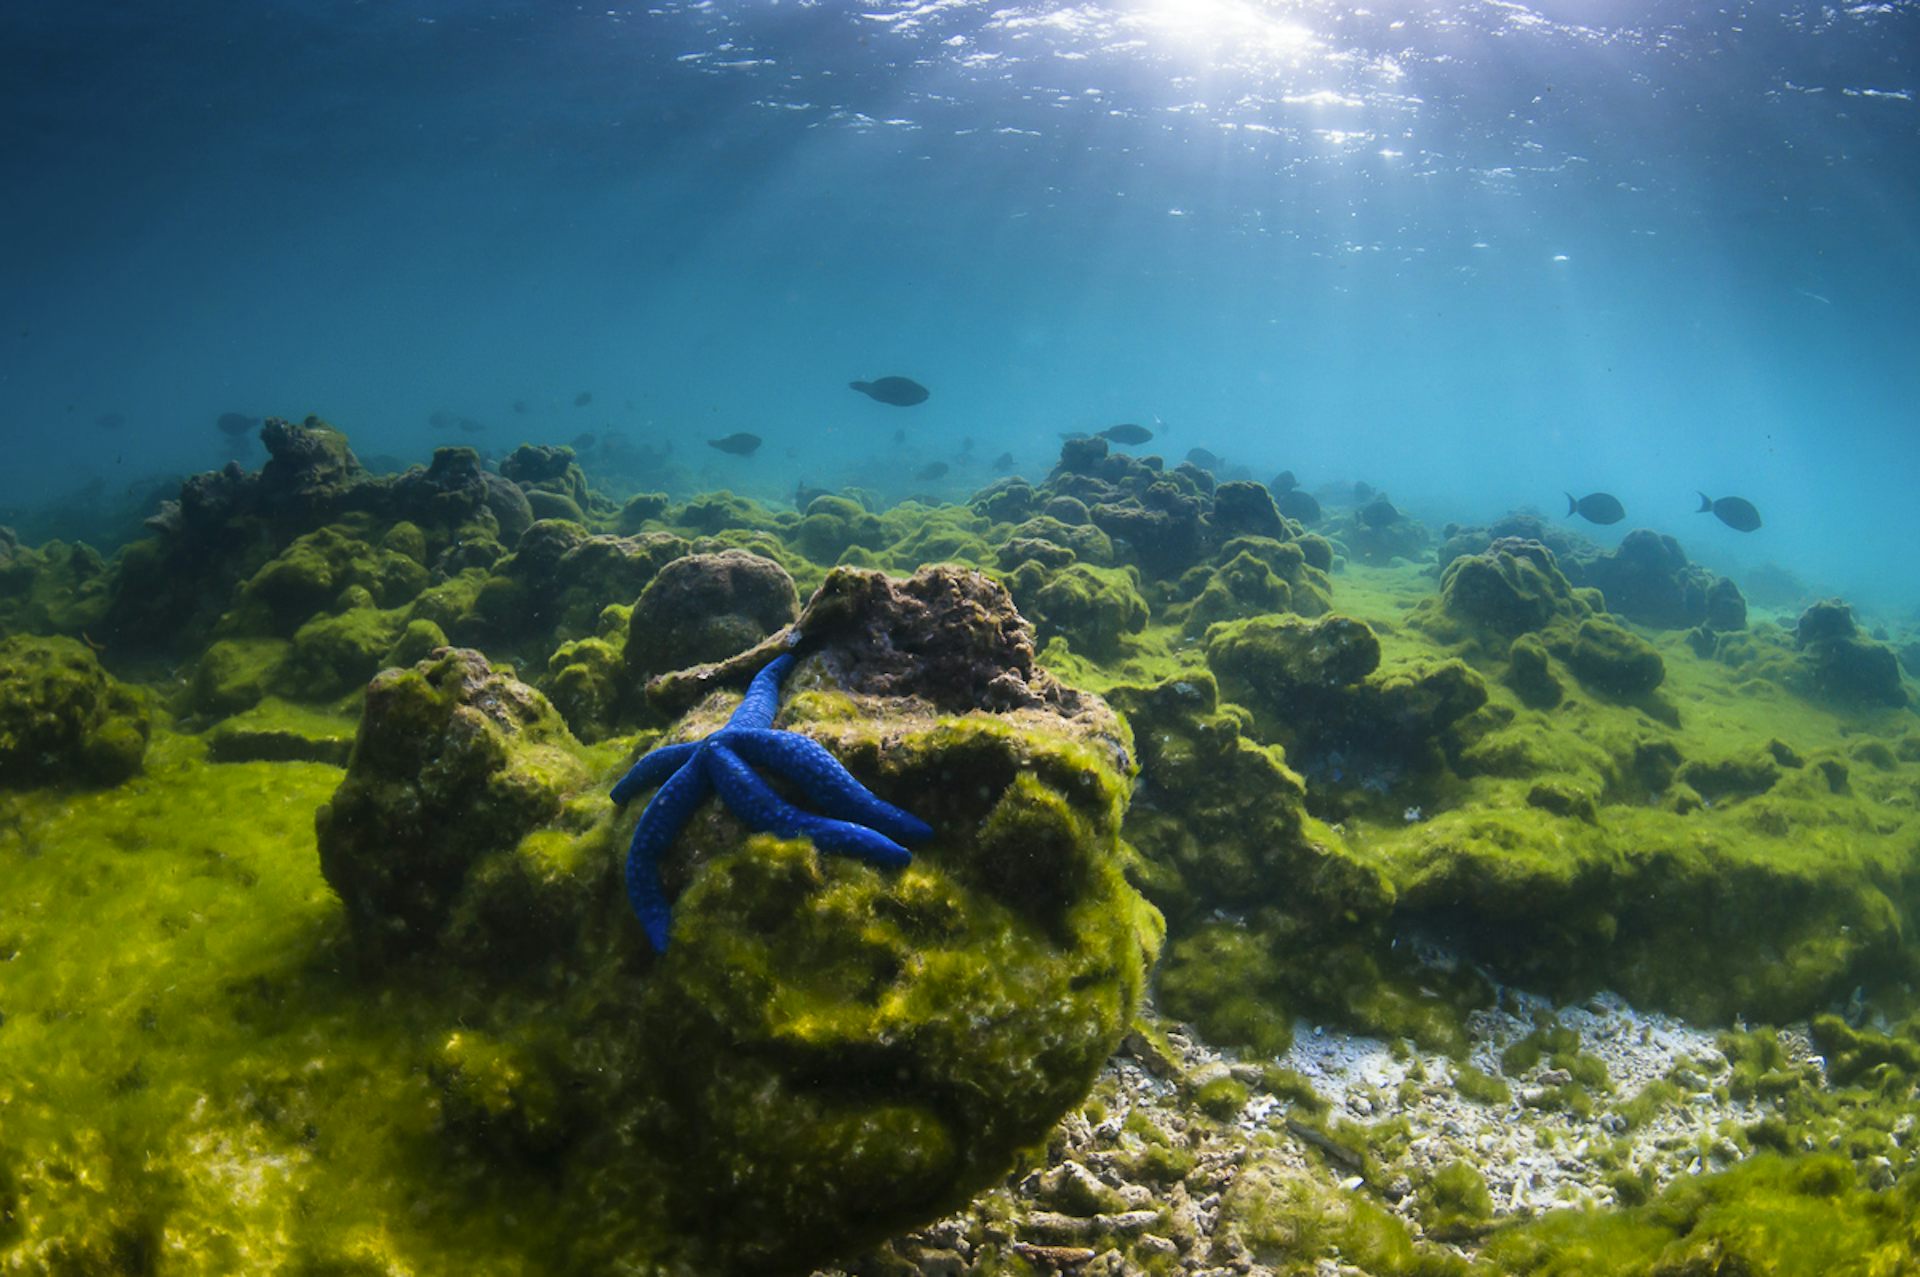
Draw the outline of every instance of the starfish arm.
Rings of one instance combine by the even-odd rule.
[[[789,837],[808,837],[822,851],[855,857],[883,867],[902,867],[911,860],[910,852],[884,835],[866,827],[802,811],[779,796],[724,744],[715,744],[707,755],[713,784],[730,810],[753,830]]]
[[[771,661],[756,674],[740,704],[729,718],[727,727],[763,729],[770,728],[778,709],[781,691],[781,683],[794,661],[792,653],[785,653]]]
[[[671,775],[650,801],[635,826],[624,873],[629,901],[657,954],[666,951],[671,911],[660,884],[658,868],[660,856],[669,847],[711,788],[704,759],[696,757]]]
[[[701,742],[696,741],[660,747],[642,756],[612,789],[611,798],[616,805],[624,805],[642,790],[661,784],[691,758]]]
[[[859,782],[832,753],[810,738],[795,732],[730,728],[725,735],[725,746],[755,767],[771,770],[800,786],[808,802],[833,818],[874,829],[901,843],[921,842],[932,836],[932,828],[916,816],[878,798]]]

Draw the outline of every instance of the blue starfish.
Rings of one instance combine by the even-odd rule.
[[[656,953],[666,951],[671,914],[659,882],[658,861],[711,790],[717,790],[728,808],[751,829],[787,837],[808,837],[820,850],[857,857],[883,867],[901,867],[911,859],[902,843],[929,839],[933,831],[924,821],[873,796],[825,747],[797,732],[772,730],[783,677],[795,660],[789,652],[769,663],[753,679],[740,705],[722,728],[700,740],[661,747],[642,756],[610,792],[614,803],[623,805],[647,787],[659,786],[636,824],[625,869],[629,900]],[[810,803],[828,815],[801,810],[778,795],[748,764],[773,771],[798,785]]]

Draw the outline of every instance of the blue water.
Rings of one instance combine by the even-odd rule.
[[[1739,576],[1773,563],[1892,618],[1920,605],[1910,546],[1920,537],[1920,6],[1910,0],[1836,8],[1482,1],[1432,6],[1194,0],[1123,3],[518,3],[82,3],[9,0],[0,24],[0,519],[107,506],[153,477],[261,455],[213,428],[218,413],[322,415],[349,432],[360,455],[410,463],[451,442],[490,450],[615,432],[629,449],[596,480],[613,489],[719,487],[787,500],[798,482],[963,498],[1003,449],[1038,478],[1066,432],[1141,421],[1170,458],[1202,445],[1263,479],[1286,466],[1309,487],[1363,478],[1435,525],[1531,507],[1559,516],[1563,490],[1615,492],[1635,525],[1675,533],[1693,558]],[[1694,513],[1697,489],[1754,500],[1767,524],[1748,537]],[[906,411],[855,396],[845,382],[887,374],[916,377],[934,396]],[[768,441],[752,459],[723,456],[703,440],[746,429]],[[938,459],[953,467],[938,485],[907,478]],[[486,426],[435,430],[433,412]]]

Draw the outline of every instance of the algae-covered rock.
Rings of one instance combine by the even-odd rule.
[[[322,870],[346,906],[358,954],[372,966],[434,944],[452,916],[471,875],[488,858],[508,854],[524,836],[558,816],[565,797],[586,782],[573,739],[553,707],[536,691],[493,671],[479,652],[450,649],[412,668],[386,671],[370,684],[347,778],[316,818]]]
[[[775,561],[740,550],[726,550],[718,553],[689,555],[670,562],[650,582],[634,604],[625,651],[625,661],[636,680],[703,662],[717,661],[741,652],[795,619],[799,609],[797,593],[791,576]]]
[[[1034,621],[1043,640],[1057,634],[1066,637],[1076,650],[1101,659],[1118,655],[1123,638],[1144,630],[1150,615],[1139,590],[1137,573],[1131,568],[1100,568],[1076,562],[1050,572],[1031,561],[1010,576],[1009,584],[1028,616]]]
[[[1206,658],[1227,698],[1252,710],[1258,738],[1285,746],[1290,765],[1306,777],[1315,812],[1335,820],[1352,804],[1373,804],[1392,811],[1433,803],[1449,769],[1448,757],[1456,748],[1455,727],[1487,702],[1486,683],[1462,661],[1416,658],[1379,670],[1380,643],[1369,627],[1349,617],[1332,614],[1310,621],[1292,617],[1259,617],[1215,626],[1207,635]]]
[[[1860,633],[1852,617],[1851,608],[1838,598],[1815,602],[1800,615],[1794,636],[1805,673],[1801,680],[1813,695],[1845,705],[1899,707],[1909,703],[1895,649]]]
[[[1719,630],[1738,630],[1744,623],[1745,605],[1735,585],[1690,562],[1675,538],[1642,528],[1629,532],[1613,552],[1580,563],[1573,574],[1577,584],[1597,587],[1606,597],[1610,612],[1658,629],[1682,629],[1706,623]]]
[[[1099,700],[1065,689],[1032,663],[1032,637],[1005,593],[982,575],[945,568],[902,582],[842,568],[797,624],[800,652],[776,726],[812,735],[878,793],[929,820],[936,834],[897,872],[819,853],[809,842],[748,834],[718,801],[700,807],[658,867],[673,908],[673,945],[656,959],[627,907],[617,868],[643,800],[611,819],[604,800],[577,796],[580,754],[543,700],[462,651],[375,680],[347,779],[319,819],[322,865],[347,904],[355,949],[374,966],[407,951],[436,952],[471,975],[418,1055],[446,1098],[440,1139],[475,1182],[513,1183],[533,1166],[593,1189],[555,1204],[564,1251],[541,1262],[579,1272],[679,1259],[693,1272],[794,1272],[952,1208],[1001,1175],[1086,1089],[1132,1019],[1159,936],[1158,916],[1127,884],[1119,835],[1131,754],[1126,728]],[[696,738],[725,720],[732,694],[716,691],[674,734]],[[531,1020],[515,990],[532,980],[550,991]]]
[[[1578,618],[1585,613],[1551,550],[1537,541],[1505,538],[1496,541],[1483,553],[1454,558],[1443,575],[1440,605],[1445,614],[1469,625],[1509,637],[1542,629],[1559,618]]]
[[[115,785],[140,771],[150,734],[147,709],[137,693],[108,676],[90,649],[76,639],[15,636],[0,641],[0,788],[23,788],[47,785]]]
[[[1593,689],[1618,698],[1642,696],[1656,689],[1665,678],[1664,664],[1658,650],[1620,626],[1603,619],[1590,617],[1580,623],[1571,642],[1565,645],[1562,653],[1569,666],[1582,683]]]
[[[1112,697],[1132,725],[1140,753],[1141,779],[1124,827],[1128,839],[1159,872],[1148,876],[1144,889],[1171,917],[1282,901],[1306,914],[1345,919],[1379,916],[1392,894],[1379,870],[1353,857],[1339,839],[1305,815],[1305,787],[1278,749],[1256,743],[1244,734],[1249,716],[1237,706],[1219,705],[1213,676],[1197,672],[1152,686],[1117,688]]]

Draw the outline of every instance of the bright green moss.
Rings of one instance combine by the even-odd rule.
[[[1443,1240],[1470,1236],[1481,1230],[1492,1213],[1493,1203],[1484,1176],[1470,1163],[1456,1160],[1442,1165],[1417,1194],[1417,1210],[1429,1234]]]
[[[1244,1107],[1249,1097],[1248,1088],[1230,1076],[1224,1075],[1211,1079],[1194,1090],[1193,1101],[1201,1111],[1219,1121],[1228,1121],[1236,1117]]]
[[[1477,1104],[1504,1106],[1512,1101],[1512,1090],[1503,1078],[1486,1072],[1464,1061],[1457,1061],[1453,1067],[1453,1081],[1456,1092]]]
[[[0,640],[0,789],[52,785],[115,785],[140,771],[151,728],[144,695],[108,676],[91,650],[76,639],[17,636]]]

